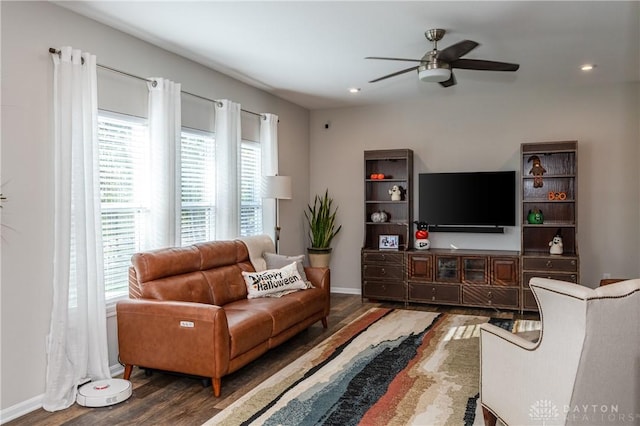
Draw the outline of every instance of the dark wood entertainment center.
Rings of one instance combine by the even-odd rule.
[[[521,251],[442,249],[417,250],[413,248],[413,165],[413,152],[407,149],[368,151],[364,152],[365,192],[364,224],[365,228],[361,259],[362,297],[375,300],[464,306],[473,307],[534,311],[538,309],[528,284],[531,277],[540,276],[578,282],[579,260],[577,249],[576,203],[577,195],[577,141],[522,144],[521,153],[522,228]],[[534,189],[534,177],[530,172],[530,155],[537,155],[546,169],[541,187],[538,180]],[[560,255],[549,254],[549,242],[558,230],[563,235],[565,252]],[[540,224],[528,224],[527,215],[532,208],[540,208],[545,214],[545,221]],[[381,249],[379,245],[381,238],[388,235],[398,237],[398,250]],[[390,200],[388,189],[395,184],[405,189],[402,200]],[[551,200],[547,192],[565,193],[561,200]],[[386,212],[386,220],[372,219],[377,212]],[[385,174],[381,180],[378,174]]]

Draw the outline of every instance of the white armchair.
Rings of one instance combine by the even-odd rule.
[[[480,398],[486,425],[495,425],[497,419],[507,425],[640,425],[640,279],[629,280],[593,289],[566,282],[540,278],[534,278],[529,282],[539,304],[542,324],[540,339],[534,343],[489,324],[482,324],[480,339]]]

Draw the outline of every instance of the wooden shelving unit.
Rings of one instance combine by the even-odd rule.
[[[522,183],[522,228],[521,243],[522,271],[522,305],[524,310],[538,310],[537,305],[528,284],[530,279],[535,276],[547,277],[576,283],[579,282],[579,262],[577,233],[577,197],[578,193],[577,180],[577,141],[526,143],[521,145]],[[546,171],[542,176],[542,186],[534,187],[535,177],[530,173],[532,165],[530,160],[532,156],[537,156]],[[563,241],[563,255],[552,255],[549,251],[549,243],[559,231]],[[545,221],[541,224],[530,224],[527,219],[528,213],[534,209],[540,209]]]
[[[364,238],[361,256],[362,297],[367,298],[385,300],[406,301],[407,295],[406,282],[406,271],[403,252],[412,246],[413,199],[413,151],[408,149],[394,149],[392,150],[364,151]],[[380,236],[398,236],[397,251],[379,248]],[[392,200],[389,191],[396,184],[403,189],[402,199],[396,201]],[[372,215],[377,212],[383,212],[388,216],[385,222],[373,222]],[[384,174],[385,179],[372,179],[372,174]]]

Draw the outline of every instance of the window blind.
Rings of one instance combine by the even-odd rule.
[[[185,246],[199,242],[212,240],[215,234],[215,142],[213,134],[191,130],[183,130],[181,134],[181,192],[182,196],[181,219],[181,244]]]
[[[261,143],[244,140],[241,142],[240,165],[240,236],[247,236],[260,234],[263,232],[262,219],[262,201],[261,186],[262,182],[261,159]]]
[[[143,248],[143,239],[148,213],[144,196],[148,191],[147,165],[145,159],[148,147],[147,126],[144,120],[133,117],[100,112],[98,120],[99,157],[102,235],[103,239],[105,292],[107,300],[128,294],[128,272],[131,256]]]

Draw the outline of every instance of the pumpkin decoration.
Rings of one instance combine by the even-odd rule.
[[[388,216],[386,212],[382,211],[378,211],[371,214],[371,218],[372,222],[379,223],[385,222],[388,220]]]
[[[544,218],[543,214],[538,208],[534,208],[528,212],[527,220],[529,224],[541,224],[544,222]]]

